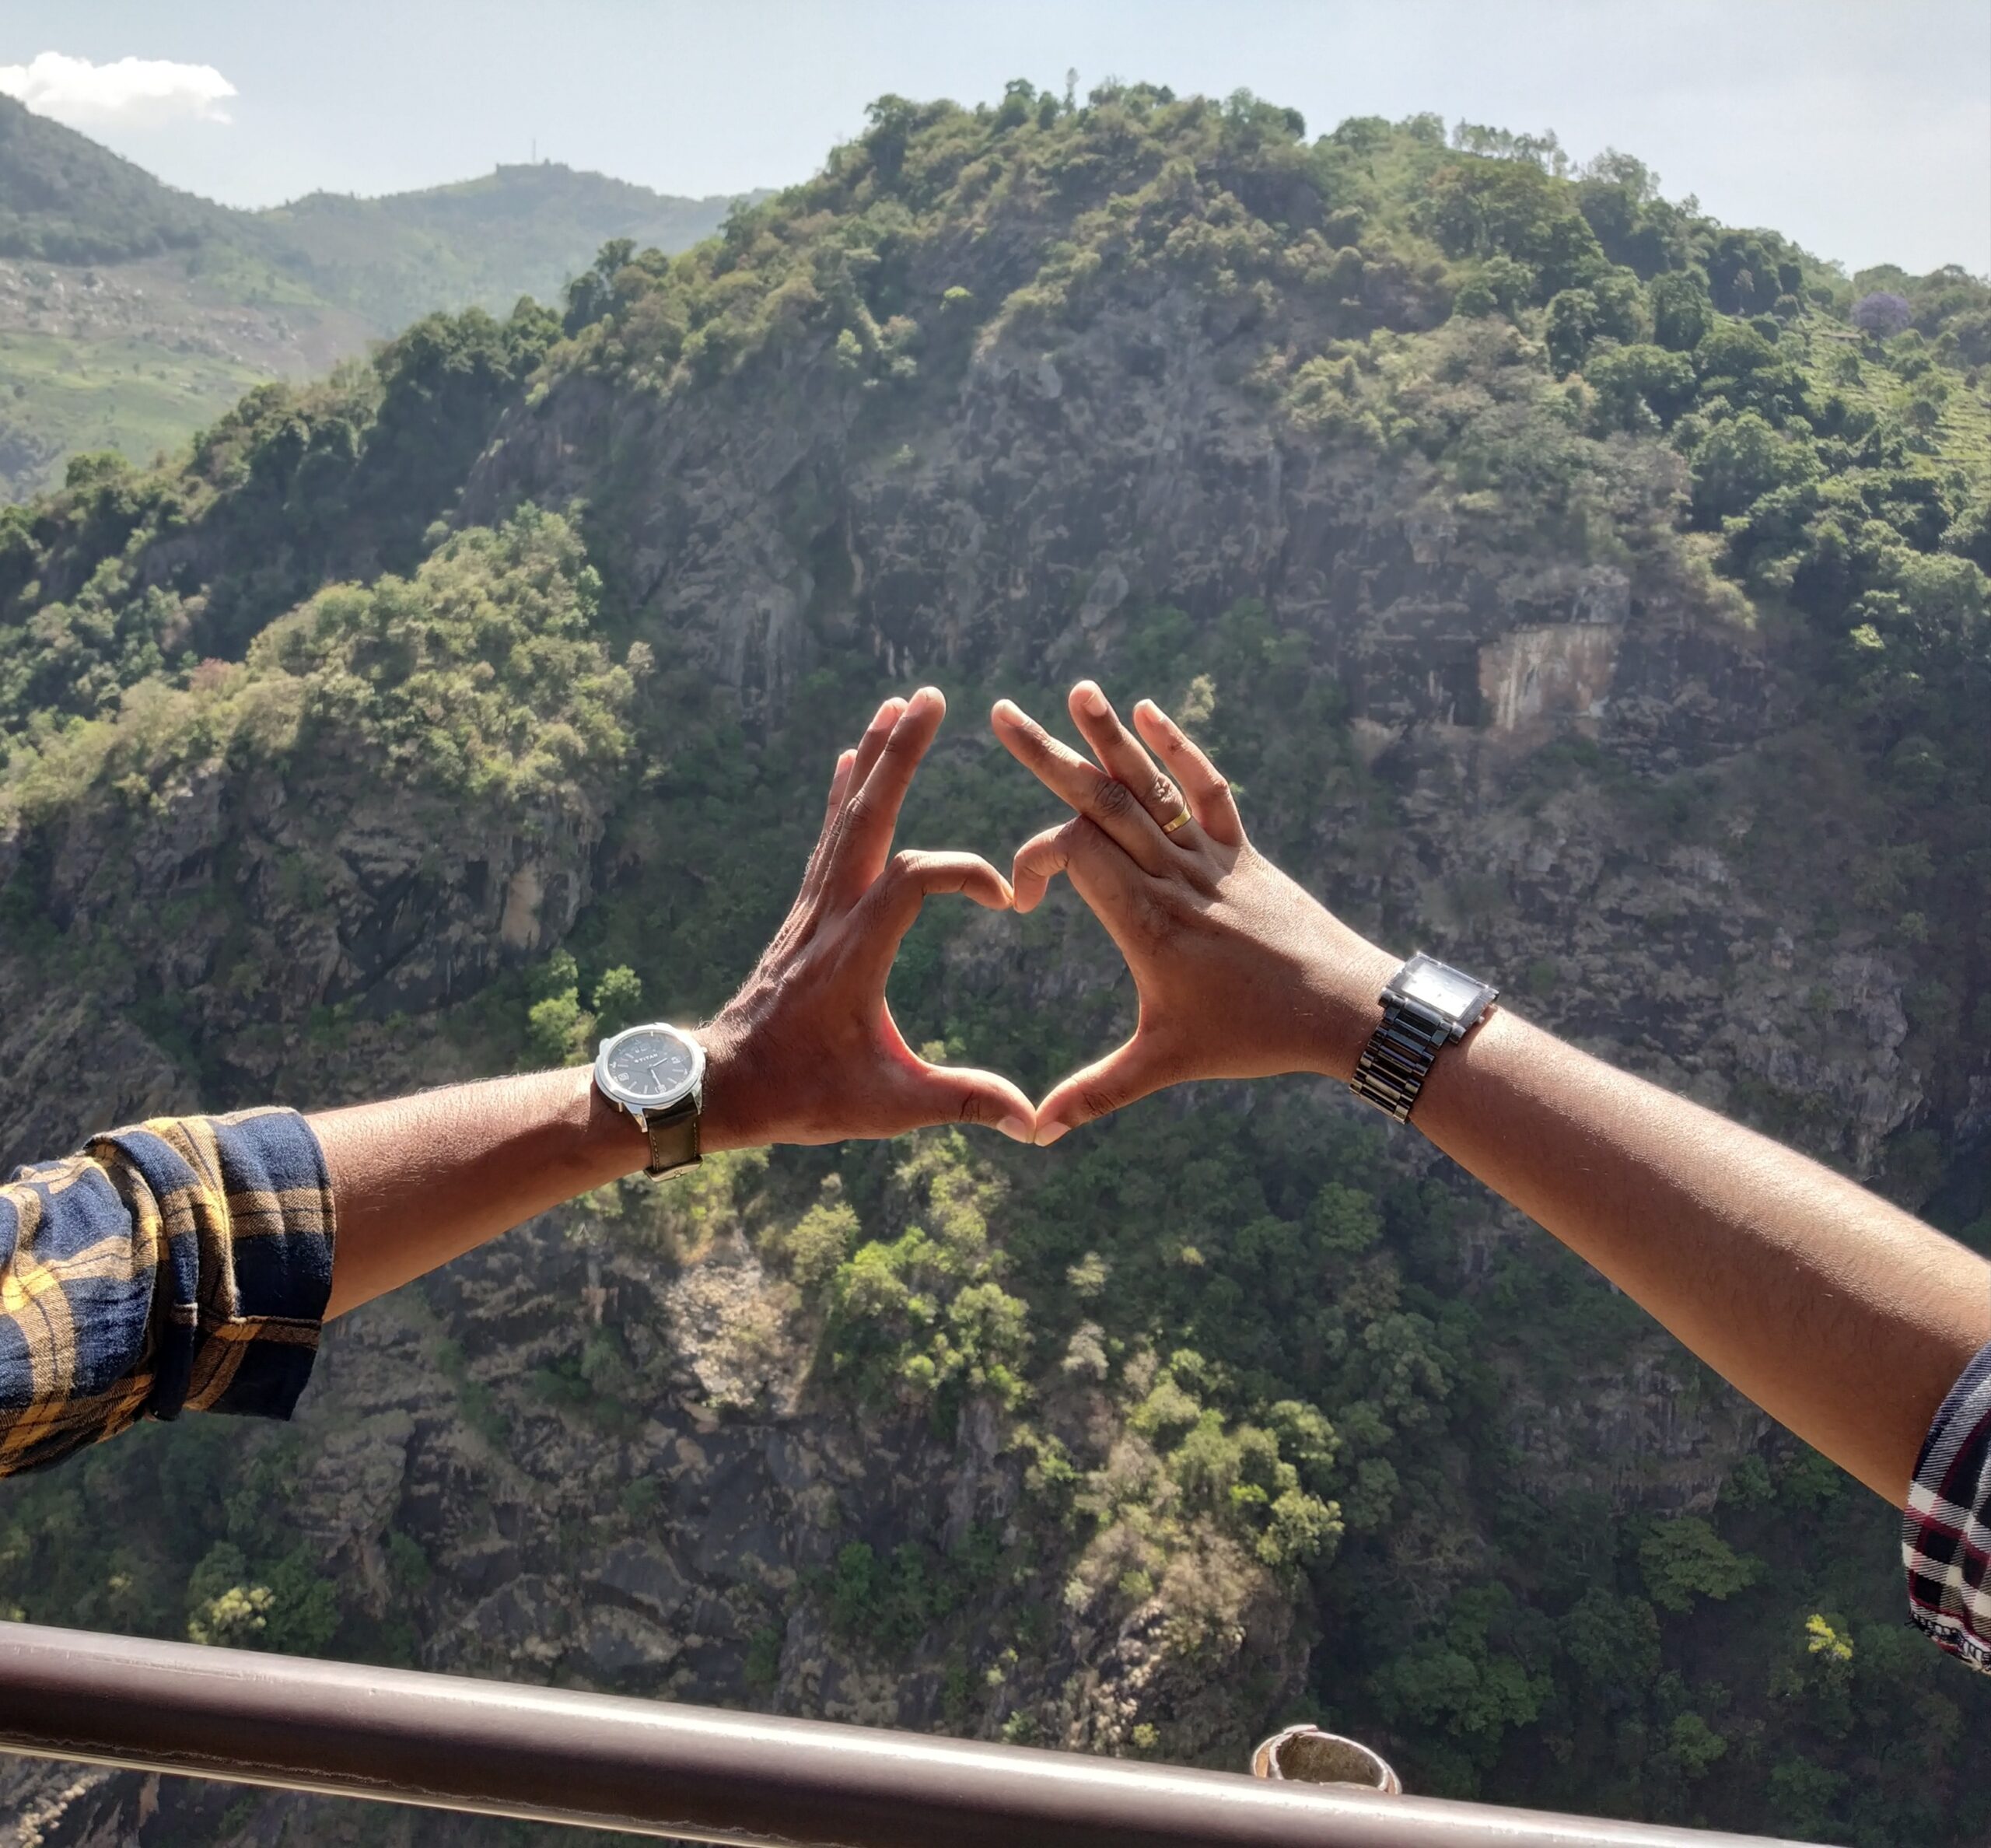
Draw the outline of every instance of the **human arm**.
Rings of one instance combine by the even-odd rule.
[[[54,1461],[147,1418],[204,1409],[288,1417],[310,1374],[321,1324],[557,1203],[647,1164],[648,1142],[632,1119],[598,1097],[586,1067],[495,1080],[303,1118],[287,1109],[156,1121],[96,1138],[78,1155],[26,1169],[0,1188],[0,1475]],[[707,1054],[703,1147],[891,1135],[936,1121],[990,1122],[1027,1142],[1033,1112],[1015,1086],[990,1073],[928,1065],[908,1048],[884,1004],[884,982],[898,945],[929,892],[963,892],[985,906],[1007,908],[1010,889],[997,870],[970,855],[891,852],[903,795],[945,712],[932,688],[881,707],[859,746],[839,756],[823,828],[794,907],[751,978],[716,1017],[697,1031]]]
[[[1436,1062],[1410,1120],[1437,1146],[1593,1264],[1765,1410],[1891,1501],[1904,1502],[1930,1419],[1972,1356],[1991,1336],[1991,1266],[1928,1226],[1805,1157],[1582,1052],[1502,1007]],[[1223,779],[1188,738],[1149,702],[1135,709],[1136,740],[1090,683],[1079,684],[1071,710],[1100,765],[1065,748],[1012,707],[996,708],[996,736],[1076,813],[1020,852],[1014,875],[1017,909],[1032,909],[1055,872],[1065,870],[1126,955],[1140,1003],[1139,1025],[1126,1045],[1058,1085],[1038,1107],[1040,1142],[1167,1084],[1194,1078],[1310,1071],[1346,1081],[1381,1012],[1377,999],[1401,959],[1366,941],[1254,852]],[[1186,805],[1193,819],[1170,835],[1161,825]]]
[[[931,687],[883,704],[858,747],[838,758],[822,829],[793,907],[747,982],[712,1022],[695,1031],[706,1052],[701,1143],[705,1150],[888,1136],[938,1122],[985,1122],[1028,1142],[1034,1120],[1029,1102],[1009,1081],[985,1071],[929,1065],[912,1052],[892,1020],[884,989],[898,947],[929,893],[962,893],[989,908],[1008,908],[1009,885],[988,863],[965,853],[891,852],[891,841],[905,793],[945,714],[942,695]],[[333,1179],[340,1228],[328,1318],[346,1312],[558,1203],[646,1167],[649,1146],[634,1119],[601,1097],[586,1067],[490,1080],[313,1115]]]

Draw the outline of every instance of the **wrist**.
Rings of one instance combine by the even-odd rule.
[[[745,1064],[741,1056],[746,1038],[737,1024],[723,1013],[712,1022],[689,1031],[705,1052],[699,1136],[702,1150],[709,1153],[761,1145],[770,1139],[758,1131],[744,1088]]]
[[[1359,1055],[1383,1018],[1380,996],[1403,961],[1338,924],[1314,944],[1302,985],[1308,999],[1308,1069],[1345,1083],[1353,1078]]]
[[[587,1177],[571,1191],[577,1192],[642,1170],[649,1160],[649,1142],[642,1123],[603,1092],[595,1082],[592,1064],[548,1076],[549,1082],[561,1080],[574,1087],[561,1107],[561,1116],[575,1125],[578,1133],[573,1143]]]

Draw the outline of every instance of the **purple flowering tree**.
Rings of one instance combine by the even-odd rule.
[[[1911,303],[1900,294],[1888,291],[1876,291],[1861,297],[1852,307],[1851,317],[1854,325],[1870,335],[1883,338],[1898,334],[1907,329],[1912,318]]]

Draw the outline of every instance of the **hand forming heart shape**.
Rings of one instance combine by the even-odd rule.
[[[992,716],[1000,741],[1076,812],[1072,820],[1034,837],[1015,856],[1014,887],[984,859],[964,852],[890,851],[903,797],[945,714],[945,698],[932,687],[884,703],[858,747],[838,758],[822,830],[793,908],[748,981],[700,1036],[707,1049],[705,1120],[716,1146],[743,1142],[824,1143],[956,1121],[989,1123],[1017,1140],[1048,1144],[1072,1128],[1164,1086],[1194,1078],[1254,1076],[1302,1069],[1349,1073],[1392,960],[1364,941],[1251,848],[1227,785],[1201,751],[1149,701],[1136,707],[1136,726],[1178,779],[1165,775],[1120,722],[1095,684],[1075,687],[1070,709],[1099,766],[1061,744],[1007,700]],[[884,991],[894,954],[929,893],[961,892],[987,908],[1029,912],[1063,870],[1125,955],[1140,999],[1139,1025],[1122,1046],[1062,1082],[1034,1108],[1010,1080],[985,1070],[933,1066],[913,1052],[893,1020]]]
[[[746,984],[699,1036],[707,1051],[705,1118],[715,1146],[772,1143],[816,1143],[894,1135],[939,1122],[989,1123],[1020,1142],[1032,1140],[1035,1111],[1013,1083],[991,1072],[931,1065],[913,1052],[894,1021],[884,990],[896,950],[929,893],[961,892],[991,910],[1011,908],[1011,885],[983,858],[964,852],[891,852],[891,839],[906,791],[945,714],[944,697],[932,687],[882,704],[857,747],[838,758],[822,829],[793,906]]]
[[[1086,680],[1072,688],[1069,709],[1097,765],[1058,742],[1009,701],[998,702],[991,718],[998,739],[1075,812],[1073,819],[1034,837],[1015,856],[1014,905],[1020,912],[1033,909],[1055,873],[1065,871],[1125,957],[1139,999],[1136,1030],[1121,1046],[1061,1082],[1037,1107],[1036,1141],[1046,1145],[1079,1125],[1167,1086],[1195,1079],[1258,1077],[1304,1070],[1349,1078],[1379,1012],[1375,1000],[1398,962],[1349,928],[1251,846],[1229,786],[1206,756],[1152,700],[1136,705],[1135,726],[1172,776],[1126,731],[1099,686]]]

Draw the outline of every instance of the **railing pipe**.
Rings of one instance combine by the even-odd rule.
[[[1259,1780],[1247,1776],[434,1675],[0,1622],[0,1749],[292,1790],[766,1848],[1765,1848],[1762,1839],[1545,1815],[1468,1804]]]

